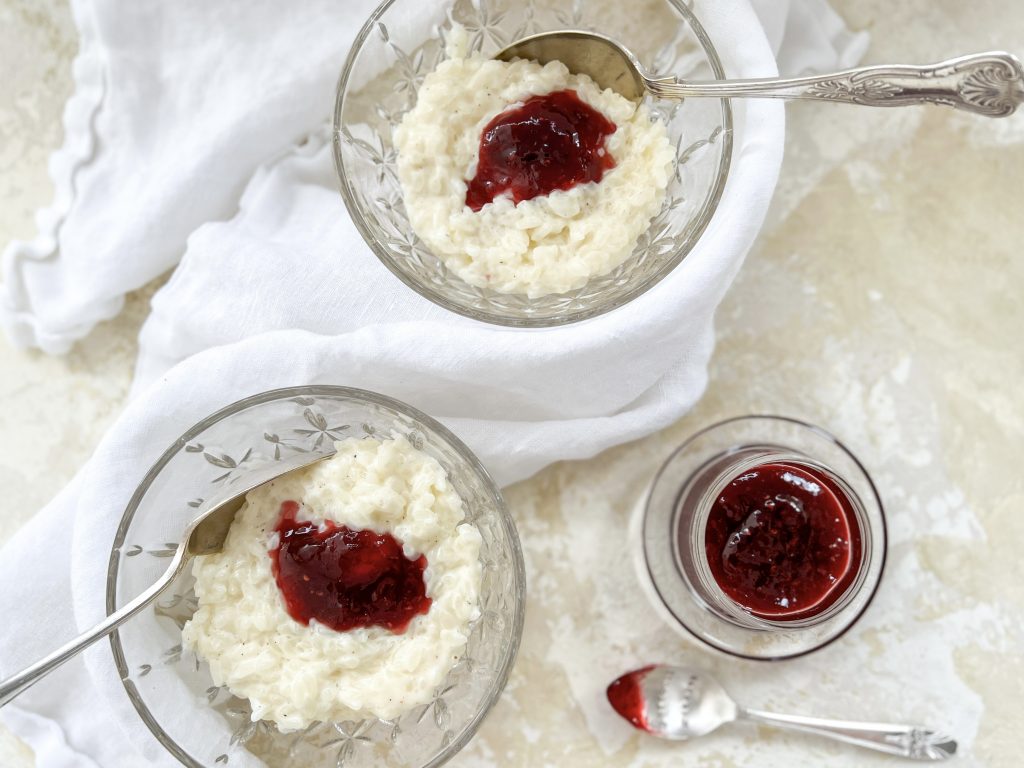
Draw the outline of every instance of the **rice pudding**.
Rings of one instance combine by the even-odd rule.
[[[474,525],[464,521],[464,506],[439,463],[398,435],[388,439],[348,439],[337,443],[335,457],[281,477],[250,492],[233,523],[221,553],[197,558],[193,567],[198,609],[183,629],[184,644],[208,662],[214,682],[251,701],[253,719],[271,720],[284,731],[304,728],[316,721],[339,721],[377,717],[389,720],[416,706],[428,703],[465,648],[471,625],[479,615],[481,536]]]
[[[414,106],[393,133],[405,206],[413,231],[448,267],[468,283],[503,293],[520,293],[532,298],[579,289],[591,278],[609,272],[628,258],[652,218],[662,209],[675,158],[666,127],[642,104],[638,105],[553,61],[543,66],[533,61],[504,62],[468,54],[468,35],[457,25],[449,35],[446,59],[424,79]],[[522,194],[522,186],[537,186],[537,177],[549,174],[553,165],[566,172],[554,183]],[[510,154],[514,165],[490,174],[494,160],[507,165]]]

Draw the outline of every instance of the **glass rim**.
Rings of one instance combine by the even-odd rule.
[[[758,413],[731,417],[718,421],[693,433],[674,449],[659,467],[647,490],[643,500],[641,527],[641,543],[644,576],[663,610],[672,618],[672,625],[680,628],[703,646],[735,658],[763,662],[772,662],[798,658],[823,649],[848,633],[859,621],[875,599],[883,577],[888,556],[888,528],[884,506],[873,479],[861,461],[841,440],[825,429],[797,418],[772,414]],[[669,604],[653,572],[647,538],[651,514],[651,504],[654,492],[677,458],[702,437],[709,433],[738,422],[751,422],[755,421],[780,422],[807,430],[837,447],[860,473],[871,493],[871,498],[860,503],[873,503],[878,513],[877,525],[878,571],[873,583],[860,585],[862,589],[867,589],[865,600],[835,634],[811,646],[791,652],[766,655],[756,655],[739,651],[700,633],[678,614]],[[695,596],[691,595],[695,604],[700,602]]]
[[[155,479],[169,462],[195,437],[222,420],[257,405],[304,396],[338,396],[387,408],[409,417],[433,431],[444,440],[481,480],[495,506],[514,561],[515,606],[508,649],[496,671],[495,679],[474,716],[459,736],[420,768],[437,768],[452,758],[470,741],[505,689],[520,647],[525,620],[526,577],[524,556],[514,519],[494,479],[466,444],[440,422],[416,408],[394,398],[367,390],[337,385],[300,385],[269,390],[240,399],[212,413],[187,430],[159,457],[140,482],[126,506],[112,542],[105,589],[107,615],[117,610],[117,581],[120,563],[119,553],[138,507]],[[118,630],[110,633],[110,645],[116,668],[129,699],[140,718],[160,744],[174,757],[189,768],[208,768],[190,755],[166,732],[147,707],[130,676]]]
[[[712,190],[697,213],[684,243],[656,272],[613,299],[554,317],[533,317],[467,307],[451,299],[432,285],[416,280],[400,269],[392,255],[371,232],[353,192],[345,166],[341,145],[342,119],[350,78],[357,59],[367,38],[383,14],[399,0],[384,0],[369,17],[353,41],[337,82],[332,132],[332,152],[341,195],[351,219],[365,242],[387,269],[405,285],[421,296],[447,310],[471,319],[495,325],[526,329],[552,328],[579,322],[602,315],[628,304],[658,284],[680,265],[700,240],[712,220],[722,198],[731,168],[733,149],[733,112],[730,99],[720,99],[722,152]],[[678,12],[697,38],[716,79],[726,79],[725,71],[717,51],[708,34],[691,9],[681,0],[663,0]]]

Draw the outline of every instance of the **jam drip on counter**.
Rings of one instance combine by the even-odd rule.
[[[476,175],[468,183],[466,203],[475,212],[508,191],[515,203],[551,193],[556,190],[567,190],[579,184],[600,181],[605,171],[614,167],[614,160],[604,147],[605,137],[616,131],[616,125],[580,99],[574,90],[564,90],[530,98],[521,105],[499,114],[484,129],[481,139]]]
[[[295,620],[307,626],[311,619],[339,632],[373,625],[383,627],[395,633],[403,633],[416,615],[428,613],[431,603],[423,577],[427,562],[424,556],[411,560],[405,556],[401,543],[389,534],[379,534],[369,530],[354,530],[328,521],[323,531],[314,523],[296,520],[300,505],[294,501],[284,501],[276,529],[280,538],[278,546],[270,551],[273,573],[289,614]]]
[[[819,471],[803,465],[783,463],[767,463],[752,468],[730,481],[711,508],[705,533],[706,556],[713,576],[724,593],[755,616],[774,620],[795,620],[815,616],[834,604],[855,579],[861,556],[861,541],[854,511],[835,481]]]
[[[646,714],[646,705],[641,686],[642,680],[654,666],[649,666],[628,673],[613,681],[608,687],[606,693],[609,702],[618,714],[639,729],[649,730],[648,722]]]

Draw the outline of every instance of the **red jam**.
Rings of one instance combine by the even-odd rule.
[[[654,666],[648,666],[626,674],[617,679],[608,686],[606,693],[609,702],[617,713],[636,727],[645,730],[649,730],[646,712],[646,705],[641,686],[642,680]]]
[[[378,534],[369,530],[354,530],[327,521],[324,531],[312,523],[295,519],[300,505],[294,501],[284,501],[276,530],[280,537],[279,545],[270,552],[274,575],[289,615],[306,626],[312,619],[336,631],[345,631],[362,627],[381,626],[397,634],[403,633],[416,615],[428,613],[432,600],[427,597],[423,574],[428,562],[423,555],[413,561],[406,557],[399,541],[389,534]]]
[[[743,473],[729,482],[712,506],[705,531],[706,555],[713,577],[725,594],[756,617],[774,620],[793,620],[814,617],[835,603],[855,579],[861,557],[861,542],[855,514],[848,499],[832,479],[815,469],[803,465],[784,463],[765,463]]]
[[[466,203],[475,212],[501,195],[509,191],[515,204],[557,190],[567,190],[579,184],[600,181],[604,173],[615,166],[614,158],[604,149],[605,137],[616,131],[616,125],[580,99],[574,90],[564,90],[530,98],[520,106],[500,113],[483,129],[476,174],[468,183]]]

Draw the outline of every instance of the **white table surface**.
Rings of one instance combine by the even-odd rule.
[[[872,765],[892,762],[794,737],[738,730],[716,736],[708,747],[656,747],[625,730],[597,735],[567,694],[585,683],[572,657],[573,636],[597,631],[613,617],[570,608],[597,588],[596,610],[615,610],[616,602],[599,594],[607,574],[580,573],[594,563],[570,549],[570,521],[583,517],[620,524],[661,460],[689,433],[722,417],[753,412],[787,413],[828,427],[859,452],[880,486],[894,533],[890,568],[875,606],[831,659],[837,665],[859,653],[866,660],[859,689],[831,679],[822,666],[737,669],[657,630],[659,652],[715,668],[739,694],[748,680],[751,706],[797,703],[808,713],[876,719],[937,718],[965,743],[959,766],[1018,766],[1024,662],[1024,476],[1019,469],[1024,441],[1024,259],[1019,254],[1024,227],[1019,198],[1024,171],[1024,115],[991,122],[937,109],[878,110],[798,104],[790,106],[787,157],[769,224],[717,316],[718,340],[708,392],[693,413],[662,433],[587,461],[556,465],[507,492],[524,537],[531,594],[522,650],[507,693],[468,750],[453,765],[648,765],[691,764],[705,766],[800,764]],[[131,379],[137,332],[156,284],[131,295],[123,315],[103,325],[63,359],[16,350],[0,338],[0,543],[71,478],[121,408]],[[76,37],[67,7],[61,0],[0,0],[0,242],[33,235],[33,210],[51,200],[46,158],[61,140],[60,114],[69,91]],[[1024,7],[1001,0],[834,0],[851,27],[873,33],[868,62],[926,61],[1003,46],[1024,54]],[[0,728],[0,767],[17,768],[34,764],[29,750]],[[899,660],[923,632],[929,638],[916,659]],[[949,693],[928,691],[932,673],[954,684]],[[821,678],[807,685],[808,669]]]

